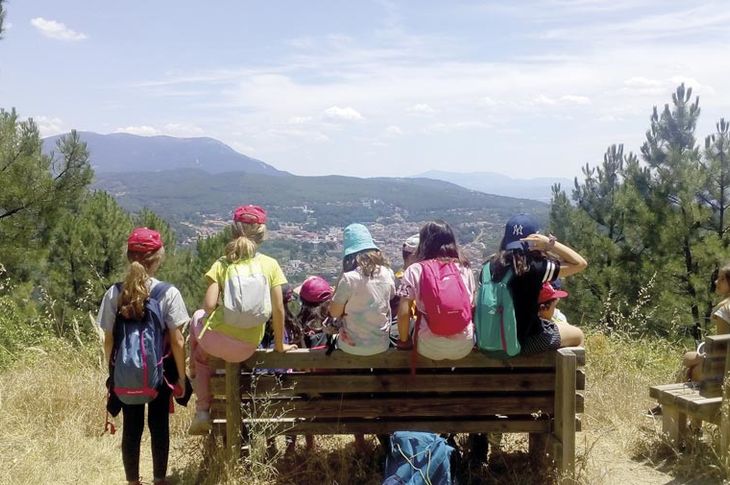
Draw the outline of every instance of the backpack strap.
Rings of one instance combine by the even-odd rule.
[[[164,295],[168,289],[172,287],[172,284],[166,282],[160,281],[153,288],[150,292],[149,298],[154,299],[159,301]]]

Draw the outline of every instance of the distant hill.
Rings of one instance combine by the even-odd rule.
[[[573,186],[573,180],[559,177],[546,177],[527,179],[516,179],[500,174],[492,172],[477,172],[461,173],[442,171],[429,171],[415,176],[446,181],[474,190],[486,193],[511,197],[524,198],[545,202],[549,202],[551,198],[551,186],[555,183],[560,183],[563,188],[569,188]]]
[[[215,215],[228,219],[232,208],[243,203],[255,203],[265,206],[274,220],[306,223],[316,227],[339,226],[352,222],[369,223],[381,218],[401,218],[414,221],[441,217],[453,223],[467,223],[477,220],[503,221],[513,213],[523,211],[531,212],[545,220],[547,216],[547,205],[532,200],[511,198],[474,191],[446,182],[423,178],[361,178],[338,176],[306,177],[291,175],[285,177],[235,172],[214,175],[198,169],[186,169],[151,173],[97,174],[94,186],[110,193],[128,210],[135,211],[148,207],[172,223],[182,233],[188,232],[180,223],[198,224]]]
[[[141,136],[124,133],[101,134],[90,132],[79,132],[82,140],[86,142],[91,155],[91,164],[97,174],[112,172],[121,172],[160,171],[184,168],[198,168],[210,173],[218,173],[236,171],[256,174],[277,175],[288,175],[288,172],[283,172],[263,162],[239,153],[227,145],[215,139],[206,137],[186,138],[179,138],[167,136]],[[55,148],[56,142],[62,134],[43,139],[43,151],[47,153]]]

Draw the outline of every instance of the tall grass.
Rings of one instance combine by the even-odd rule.
[[[88,349],[59,341],[53,341],[42,349],[26,352],[22,360],[0,373],[0,483],[74,483],[119,484],[124,478],[120,449],[121,433],[101,436],[104,420],[104,389],[105,371],[99,367],[98,349]],[[672,382],[679,367],[681,346],[662,340],[590,333],[586,345],[587,385],[582,433],[577,434],[578,451],[577,464],[578,482],[587,484],[636,483],[643,472],[646,484],[672,473],[680,478],[699,474],[699,467],[705,467],[703,478],[714,481],[725,475],[712,459],[714,434],[709,432],[682,454],[665,446],[658,421],[646,418],[642,412],[653,405],[647,393],[650,385]],[[301,437],[297,450],[289,456],[260,448],[231,466],[224,458],[222,446],[211,438],[193,438],[185,434],[193,410],[178,407],[171,419],[171,445],[169,475],[175,484],[343,484],[356,483],[364,485],[381,483],[384,457],[375,438],[371,436],[365,453],[358,453],[350,436],[318,437],[315,451],[307,451]],[[535,473],[528,465],[526,435],[505,435],[500,451],[492,453],[489,464],[463,475],[464,483],[547,483],[549,476]],[[149,480],[152,468],[148,436],[146,431],[142,444],[141,474]],[[284,451],[284,439],[277,438],[278,449]]]

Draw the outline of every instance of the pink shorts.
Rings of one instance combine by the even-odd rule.
[[[232,363],[242,362],[252,356],[257,349],[256,345],[233,338],[209,328],[204,333],[202,339],[199,336],[203,328],[206,321],[203,310],[197,310],[193,316],[191,326],[191,333],[192,337],[205,353]]]

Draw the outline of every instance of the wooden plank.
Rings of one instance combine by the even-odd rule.
[[[675,383],[671,384],[668,384],[650,387],[650,397],[659,400],[666,401],[672,403],[677,394],[689,394],[697,392],[697,385],[690,383]]]
[[[288,352],[281,353],[270,350],[257,350],[255,355],[243,363],[249,368],[288,369],[389,369],[410,369],[411,363],[411,353],[391,349],[385,352],[371,356],[356,356],[340,351],[336,351],[327,356],[324,350],[300,349]],[[418,356],[416,368],[554,368],[556,356],[555,352],[548,352],[527,356],[520,356],[507,360],[501,360],[488,357],[481,353],[474,351],[464,358],[457,360],[441,360],[437,361]],[[216,369],[222,368],[224,362],[219,359],[210,359],[209,364]]]
[[[704,349],[705,353],[709,356],[719,356],[724,357],[727,351],[728,346],[730,346],[730,334],[726,334],[722,335],[707,336],[705,339],[705,344]]]
[[[725,362],[725,356],[708,356],[703,360],[702,367],[702,373],[703,379],[716,379],[721,380],[724,378]]]
[[[228,449],[229,457],[232,462],[238,461],[241,451],[241,436],[240,432],[241,428],[240,390],[240,364],[234,363],[226,363],[226,402],[227,404],[225,413],[226,417],[226,445]]]
[[[399,398],[389,398],[375,397],[364,399],[349,399],[329,398],[306,400],[270,400],[265,411],[273,416],[296,418],[354,418],[403,417],[407,418],[453,416],[463,416],[465,420],[472,416],[486,416],[518,414],[522,415],[534,413],[552,414],[554,409],[554,400],[552,395],[544,395],[524,396],[518,399],[508,395],[486,396],[471,397],[453,396],[432,397],[420,400],[410,400]],[[213,401],[211,409],[215,410],[227,404],[221,401]],[[575,399],[571,399],[571,409],[575,409]]]
[[[575,473],[575,426],[576,404],[576,370],[577,362],[575,354],[569,349],[558,349],[558,357],[556,363],[556,378],[554,436],[561,446],[557,448],[558,453],[555,458],[560,476],[565,476],[573,480]]]
[[[584,394],[583,392],[576,392],[575,399],[575,413],[573,414],[580,414],[584,412],[584,403],[585,399]]]
[[[586,386],[586,377],[585,370],[583,369],[578,369],[576,372],[576,389],[580,391],[581,391],[585,390]]]
[[[663,405],[662,410],[662,427],[663,433],[667,435],[671,442],[676,445],[680,444],[686,434],[687,416],[678,410],[675,406],[667,405]]]
[[[322,435],[345,434],[388,434],[397,431],[420,431],[438,433],[484,433],[491,432],[514,433],[548,433],[550,429],[550,421],[543,419],[536,420],[527,418],[520,419],[475,419],[467,421],[434,421],[418,420],[410,421],[342,420],[325,422],[313,421],[284,421],[267,423],[265,428],[276,434],[309,434]],[[226,425],[217,421],[212,427],[220,429]]]
[[[432,375],[388,374],[350,375],[313,373],[309,374],[256,375],[244,374],[241,380],[241,388],[244,395],[253,393],[259,396],[293,396],[305,394],[340,393],[384,393],[388,392],[405,393],[444,392],[493,392],[553,391],[555,384],[554,373],[491,373],[482,372],[474,374],[440,374]],[[214,395],[224,395],[224,377],[211,377],[211,390]]]

